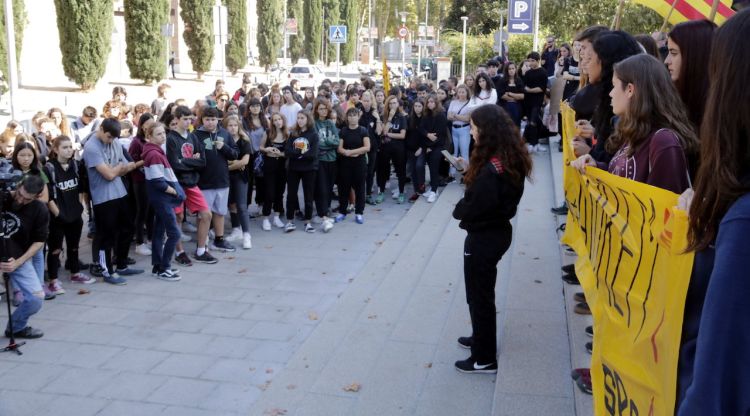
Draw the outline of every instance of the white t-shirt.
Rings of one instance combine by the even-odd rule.
[[[497,93],[495,88],[490,88],[489,92],[486,90],[482,90],[479,95],[476,95],[472,97],[470,104],[471,107],[476,108],[485,105],[493,104],[493,105],[497,104]]]
[[[287,123],[287,127],[290,128],[296,124],[296,119],[298,112],[302,110],[302,108],[300,104],[296,102],[291,103],[293,104],[285,104],[280,107],[280,113],[285,119]]]

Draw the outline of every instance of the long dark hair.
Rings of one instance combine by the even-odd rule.
[[[409,115],[408,126],[409,130],[418,128],[421,118],[425,116],[426,105],[424,100],[416,99],[412,104]],[[422,110],[421,114],[417,115],[414,109],[415,104],[419,104],[422,106]]]
[[[696,129],[700,129],[701,123],[705,109],[706,99],[708,94],[709,78],[708,64],[711,52],[711,43],[716,27],[714,23],[708,20],[695,20],[681,23],[676,25],[669,34],[669,38],[679,46],[681,58],[680,72],[675,83],[680,96],[687,107],[689,117]]]
[[[628,112],[622,114],[614,132],[606,144],[606,150],[610,153],[614,153],[625,144],[630,144],[629,157],[633,154],[640,143],[647,139],[652,133],[661,128],[666,128],[675,132],[686,155],[695,155],[698,150],[698,142],[694,129],[687,116],[686,109],[675,89],[668,72],[660,61],[648,54],[639,54],[625,59],[614,66],[614,73],[624,86],[631,83],[635,87],[634,94],[631,98]],[[682,173],[673,172],[677,175]]]
[[[601,63],[601,75],[598,83],[600,88],[599,103],[593,115],[592,124],[595,128],[598,140],[607,140],[612,133],[613,129],[612,119],[614,115],[609,94],[612,89],[612,76],[614,72],[614,65],[628,57],[641,53],[641,48],[635,39],[624,31],[611,31],[598,34],[593,43],[593,48]]]
[[[154,116],[151,113],[147,112],[140,116],[138,125],[143,126],[149,121],[154,120]],[[136,133],[135,138],[139,140],[142,144],[146,142],[146,132],[144,128],[139,128]]]
[[[484,79],[486,84],[486,91],[490,91],[494,88],[494,84],[492,80],[487,73],[482,72],[477,74],[474,82],[474,96],[479,96],[483,89],[479,85],[479,79]]]
[[[688,250],[701,250],[709,246],[716,238],[720,222],[732,204],[741,196],[750,191],[750,183],[742,176],[747,174],[750,166],[750,89],[743,87],[750,69],[750,49],[737,46],[743,44],[750,36],[750,10],[742,10],[716,30],[711,47],[711,54],[708,71],[711,75],[706,111],[701,128],[701,162],[695,186],[695,193],[689,213]]]
[[[468,170],[464,178],[465,185],[469,188],[483,167],[489,162],[492,157],[499,157],[505,172],[516,182],[522,181],[531,174],[532,162],[519,130],[513,121],[503,109],[494,105],[486,105],[478,108],[471,113],[471,122],[479,131],[471,157]]]

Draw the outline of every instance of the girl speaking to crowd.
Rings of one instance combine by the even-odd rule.
[[[464,247],[464,275],[473,335],[457,339],[460,346],[471,349],[470,357],[455,363],[456,370],[467,373],[497,373],[495,289],[497,274],[497,264],[510,246],[512,237],[512,227],[510,221],[515,215],[524,189],[524,181],[531,174],[532,162],[518,129],[505,111],[493,105],[479,107],[471,113],[470,123],[475,145],[464,181],[466,188],[464,196],[457,204],[452,215],[461,222],[459,226],[467,231]]]

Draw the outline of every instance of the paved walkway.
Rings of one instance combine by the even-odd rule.
[[[198,265],[182,270],[182,282],[166,283],[145,275],[131,279],[127,286],[117,287],[96,283],[87,295],[76,295],[78,286],[67,285],[68,293],[46,303],[31,323],[45,330],[45,338],[28,342],[21,357],[0,354],[0,415],[358,415],[575,415],[584,405],[569,378],[571,355],[566,306],[559,269],[562,260],[555,232],[556,220],[548,211],[554,203],[553,176],[549,154],[537,154],[533,182],[528,184],[514,224],[514,244],[500,263],[497,292],[500,356],[498,376],[456,373],[452,363],[468,355],[454,340],[470,331],[462,277],[463,232],[449,214],[462,192],[460,185],[447,186],[435,204],[396,205],[391,200],[375,208],[367,207],[365,225],[345,222],[328,234],[261,232],[258,221],[253,223],[254,249],[221,255],[219,265]],[[141,267],[149,261],[139,256]]]

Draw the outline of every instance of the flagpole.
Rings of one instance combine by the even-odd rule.
[[[619,30],[620,28],[621,15],[622,15],[624,4],[624,0],[619,0],[619,2],[616,14],[612,26],[613,30]]]
[[[659,31],[659,32],[664,33],[666,29],[669,22],[669,20],[677,4],[680,0],[673,0],[671,7],[666,17],[665,18],[663,23]]]
[[[713,22],[715,21],[715,17],[717,12],[720,0],[714,0],[712,6],[709,18],[710,21]]]

